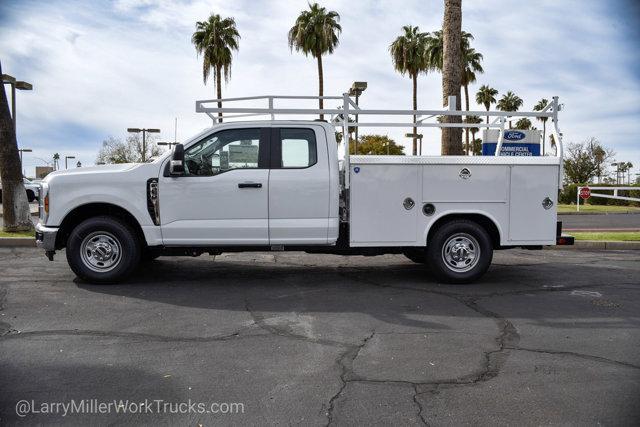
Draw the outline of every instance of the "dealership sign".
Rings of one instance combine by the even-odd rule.
[[[541,134],[539,130],[504,130],[503,142],[500,154],[504,156],[540,156],[540,138]],[[499,134],[499,130],[493,129],[483,131],[482,155],[494,155],[496,150]]]

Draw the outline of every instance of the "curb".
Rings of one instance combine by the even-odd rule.
[[[631,210],[629,211],[607,212],[567,212],[557,213],[558,216],[569,215],[614,215],[631,214],[633,215],[640,214],[640,210]]]
[[[36,247],[35,238],[25,237],[0,237],[0,247]]]
[[[575,250],[585,249],[589,250],[591,249],[598,250],[640,250],[640,242],[632,241],[575,241],[574,245],[566,246],[553,246],[549,249],[558,250],[566,249]]]

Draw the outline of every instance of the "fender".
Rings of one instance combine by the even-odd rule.
[[[427,240],[429,232],[435,223],[436,223],[441,219],[447,216],[456,215],[479,215],[485,217],[491,221],[498,231],[500,244],[504,244],[503,239],[504,233],[499,223],[492,214],[482,210],[448,210],[441,213],[432,219],[429,223],[424,232],[422,237],[422,241],[428,243]]]

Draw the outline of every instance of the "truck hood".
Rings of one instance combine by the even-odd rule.
[[[74,174],[97,173],[104,173],[124,171],[129,170],[139,165],[135,163],[126,163],[124,164],[118,164],[100,165],[96,166],[75,168],[64,170],[59,170],[51,173],[46,177],[51,176]]]
[[[144,168],[157,169],[158,166],[151,163],[140,164],[138,163],[128,163],[124,164],[114,164],[85,167],[76,168],[56,171],[49,174],[42,181],[49,183],[53,180],[57,180],[61,179],[66,181],[66,178],[82,179],[82,175],[93,176],[104,174],[122,173]]]

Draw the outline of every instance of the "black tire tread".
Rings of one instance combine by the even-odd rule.
[[[68,263],[76,275],[81,279],[88,282],[97,283],[115,283],[123,280],[133,272],[140,262],[141,252],[140,243],[134,230],[128,223],[116,217],[106,215],[88,218],[76,226],[71,232],[67,241],[66,254]],[[97,229],[105,229],[113,234],[119,239],[122,246],[122,259],[121,264],[113,270],[105,273],[97,273],[84,266],[79,253],[80,245],[85,235]]]
[[[439,281],[454,284],[468,284],[474,282],[485,274],[491,263],[493,255],[493,245],[490,236],[484,227],[474,221],[465,219],[457,219],[444,223],[438,227],[427,244],[427,249],[426,258],[430,269]],[[480,246],[481,253],[479,262],[472,270],[462,273],[457,273],[452,271],[444,265],[441,255],[442,247],[449,236],[458,232],[465,232],[471,234],[477,239]]]

